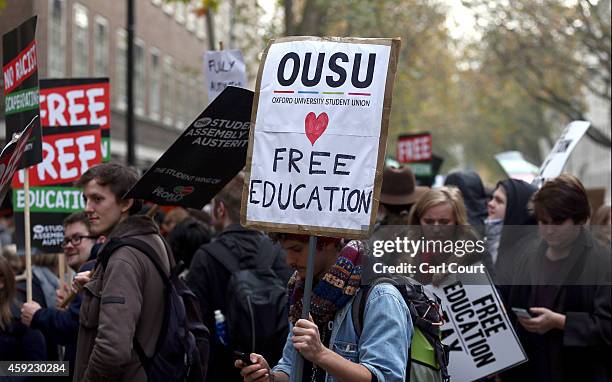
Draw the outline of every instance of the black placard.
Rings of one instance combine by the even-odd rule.
[[[22,131],[25,127],[34,117],[39,115],[39,90],[35,33],[37,18],[34,16],[3,36],[3,72],[5,103],[6,133],[7,140],[9,140],[13,133]],[[38,163],[42,160],[42,136],[39,119],[36,119],[31,136],[19,168],[29,167]]]
[[[245,89],[228,86],[197,118],[147,172],[141,178],[124,197],[142,199],[161,205],[179,205],[199,209],[206,204],[245,166],[251,120],[251,112],[254,93]]]

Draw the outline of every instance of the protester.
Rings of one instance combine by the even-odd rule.
[[[0,247],[12,244],[13,242],[12,238],[14,231],[13,217],[0,216]]]
[[[459,171],[451,173],[446,177],[444,185],[449,186],[453,186],[457,188],[461,191],[462,197],[466,208],[469,224],[480,232],[487,217],[487,206],[486,208],[487,196],[481,178],[475,171]]]
[[[106,380],[129,381],[146,381],[147,377],[136,348],[136,343],[148,358],[153,356],[162,325],[164,306],[164,287],[163,280],[153,264],[144,254],[132,247],[117,248],[108,258],[103,259],[99,257],[92,278],[85,286],[81,310],[74,381],[97,381]],[[134,199],[122,199],[123,195],[137,182],[137,174],[132,170],[120,164],[106,163],[91,168],[82,175],[76,185],[82,188],[86,204],[85,211],[89,219],[91,234],[95,236],[103,235],[108,237],[107,245],[111,240],[129,237],[142,240],[154,249],[163,267],[168,273],[172,263],[153,220],[145,216],[132,216],[141,209],[141,203]],[[102,246],[100,254],[105,250]]]
[[[513,179],[506,179],[498,183],[490,200],[487,205],[488,213],[486,224],[487,249],[495,266],[494,276],[497,284],[502,285],[508,284],[513,272],[517,253],[521,251],[520,247],[531,244],[534,229],[528,226],[535,226],[536,222],[528,207],[529,200],[536,191],[536,187],[521,180]]]
[[[479,239],[477,232],[469,225],[466,211],[460,191],[453,187],[441,187],[434,189],[428,190],[413,207],[408,218],[409,230],[407,236],[414,240],[424,239],[432,241],[443,242],[449,240],[455,242],[463,242],[470,241],[476,243]],[[487,269],[491,269],[490,257],[486,251],[476,251],[476,245],[470,253],[448,252],[440,251],[440,246],[432,245],[434,249],[426,250],[420,250],[418,254],[406,260],[416,264],[427,263],[432,266],[439,265],[446,262],[455,262],[462,265],[470,264],[481,261]],[[423,284],[433,283],[438,284],[445,275],[438,273],[418,273],[414,277]]]
[[[416,179],[410,167],[405,165],[398,168],[387,166],[383,172],[383,179],[381,187],[380,201],[377,219],[380,225],[401,225],[405,224],[409,213],[413,205],[428,188],[416,185]]]
[[[189,217],[189,213],[184,208],[180,207],[176,207],[166,213],[160,227],[163,235],[167,237],[172,231],[178,223]]]
[[[193,256],[199,247],[210,242],[210,233],[206,225],[200,221],[194,218],[188,217],[176,225],[172,230],[168,236],[168,242],[174,256],[177,261],[183,261],[185,267],[189,269]]]
[[[45,339],[40,331],[31,329],[21,323],[19,313],[18,303],[15,298],[16,294],[15,275],[7,260],[0,254],[0,360],[23,361],[44,361],[47,359]]]
[[[44,334],[47,342],[65,346],[64,360],[69,362],[71,376],[74,375],[73,371],[76,355],[77,336],[79,329],[79,313],[82,299],[80,293],[70,304],[66,310],[53,307],[44,308],[35,301],[23,304],[21,311],[21,320],[23,324],[39,330]],[[95,263],[95,254],[91,251],[99,237],[91,234],[89,227],[89,218],[83,211],[69,215],[64,221],[64,235],[63,246],[68,265],[80,272],[92,270]],[[65,298],[63,291],[58,291],[58,296]]]
[[[45,305],[51,307],[56,305],[56,291],[59,286],[59,278],[57,272],[58,267],[57,256],[56,254],[37,253],[32,255],[32,276],[40,286],[45,301]]]
[[[590,227],[593,235],[596,240],[605,248],[610,248],[612,241],[612,227],[611,225],[612,209],[610,205],[601,205],[597,210],[593,216],[590,223]]]
[[[585,226],[590,214],[590,208],[586,192],[579,180],[570,175],[562,175],[547,182],[533,197],[533,207],[542,239],[538,245],[522,255],[514,273],[507,303],[508,307],[527,309],[531,318],[517,316],[514,325],[530,362],[504,373],[503,381],[612,381],[612,287],[610,250],[602,248],[593,238]]]
[[[284,286],[292,273],[285,262],[284,255],[279,246],[273,246],[269,239],[259,231],[249,230],[240,225],[240,209],[244,179],[243,175],[239,174],[226,185],[215,197],[213,203],[213,225],[218,235],[215,241],[204,245],[195,253],[186,280],[187,284],[197,296],[201,307],[204,324],[209,328],[215,328],[215,311],[219,310],[223,314],[227,314],[227,299],[226,294],[232,273],[226,264],[233,263],[237,269],[253,269],[259,264],[272,264],[271,268]],[[240,381],[241,377],[233,367],[234,360],[232,350],[218,341],[212,342],[207,381]],[[279,356],[282,349],[282,338],[276,347],[272,344],[258,344],[275,348]],[[274,309],[284,308],[278,306]]]
[[[248,366],[238,359],[235,364],[241,371],[244,381],[284,381],[295,380],[296,376],[292,374],[298,352],[304,357],[303,381],[325,381],[331,378],[340,381],[405,381],[406,367],[409,357],[408,351],[413,331],[411,319],[405,302],[397,289],[388,283],[375,285],[367,300],[361,337],[357,338],[351,319],[352,304],[361,282],[362,261],[365,254],[359,242],[351,242],[343,248],[339,248],[340,239],[319,238],[314,259],[314,282],[311,304],[311,320],[301,319],[305,278],[309,244],[307,235],[279,235],[283,247],[287,253],[287,262],[295,271],[288,285],[290,300],[289,316],[291,327],[280,361],[274,368],[270,368],[270,361],[258,354],[250,354],[250,360],[255,364]]]

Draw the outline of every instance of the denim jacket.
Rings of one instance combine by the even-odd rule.
[[[360,338],[356,336],[352,318],[352,306],[354,298],[343,308],[337,312],[334,319],[330,341],[330,349],[348,360],[360,364],[369,369],[373,376],[380,382],[403,382],[406,378],[405,374],[413,328],[408,308],[397,289],[389,284],[379,284],[373,288],[366,302],[362,334]],[[296,353],[291,340],[292,332],[291,326],[284,349],[282,357],[273,370],[283,372],[290,376],[290,382],[295,381],[295,376],[291,375]],[[335,378],[327,373],[325,382],[336,382]]]

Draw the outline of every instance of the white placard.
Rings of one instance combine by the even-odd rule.
[[[526,356],[512,326],[494,286],[486,273],[477,273],[473,274],[456,274],[449,276],[439,288],[426,286],[442,299],[442,308],[448,321],[442,326],[442,342],[450,347],[449,373],[452,382],[467,382],[476,380],[515,366],[527,360]]]
[[[540,184],[547,179],[550,179],[556,177],[561,174],[566,163],[569,157],[577,144],[586,132],[590,126],[590,122],[584,121],[574,121],[568,124],[541,166],[537,178],[533,181]]]
[[[288,38],[279,40],[270,45],[261,68],[256,97],[255,128],[252,132],[247,161],[247,181],[243,198],[243,222],[245,226],[273,229],[289,232],[328,234],[341,232],[358,236],[367,233],[372,222],[380,187],[380,172],[384,155],[391,92],[399,40],[383,39],[348,39]]]
[[[507,151],[496,154],[495,157],[498,162],[506,173],[510,178],[522,180],[528,183],[532,182],[539,170],[538,167],[525,160],[521,152],[517,151]]]
[[[247,84],[246,74],[246,70],[242,53],[238,50],[223,50],[221,51],[206,51],[204,54],[204,69],[208,91],[208,100],[209,104],[228,86],[233,86],[245,88]]]

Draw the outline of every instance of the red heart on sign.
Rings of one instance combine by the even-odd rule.
[[[195,189],[193,186],[176,186],[174,189],[175,192],[177,192],[183,196],[183,197],[192,193]]]
[[[316,116],[314,112],[307,113],[305,120],[305,130],[307,137],[313,146],[319,137],[323,134],[326,129],[328,125],[329,120],[328,115],[324,112]]]

